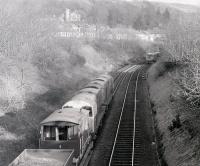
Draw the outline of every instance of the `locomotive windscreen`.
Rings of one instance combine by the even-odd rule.
[[[78,134],[78,125],[73,125],[75,126],[44,126],[43,129],[43,140],[54,140],[58,141],[63,140],[68,140],[72,138]]]

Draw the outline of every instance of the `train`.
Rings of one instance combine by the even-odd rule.
[[[9,166],[15,166],[24,163],[24,165],[29,165],[25,162],[29,161],[29,163],[37,162],[43,159],[47,165],[53,164],[47,162],[52,160],[49,158],[55,158],[55,155],[58,156],[61,154],[66,153],[71,158],[63,159],[61,160],[63,161],[62,165],[70,166],[71,165],[80,165],[86,154],[91,148],[96,137],[99,128],[102,124],[102,120],[104,116],[109,104],[113,97],[114,87],[114,80],[112,76],[108,74],[105,74],[98,77],[93,80],[83,88],[76,92],[72,98],[68,101],[59,109],[55,111],[46,118],[40,123],[40,130],[39,149],[35,150],[26,150],[13,161]],[[49,155],[52,154],[52,156],[47,156],[50,157],[45,159],[44,154],[47,154],[47,149]],[[35,156],[41,157],[37,159]],[[33,164],[36,165],[36,163]]]
[[[157,60],[160,56],[160,52],[159,51],[157,52],[151,52],[150,54],[150,52],[146,54],[146,60],[148,64],[150,64],[156,62]]]

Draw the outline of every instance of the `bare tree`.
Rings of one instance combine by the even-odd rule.
[[[171,54],[173,60],[178,61],[184,64],[186,66],[180,70],[180,74],[178,78],[177,78],[179,83],[182,88],[183,95],[185,96],[187,100],[191,102],[193,104],[199,104],[200,102],[200,36],[200,17],[196,15],[195,17],[193,14],[192,18],[190,17],[184,17],[184,18],[170,24],[169,25],[166,32],[167,36],[167,40],[165,43],[165,47]]]

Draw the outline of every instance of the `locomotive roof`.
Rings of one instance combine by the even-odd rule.
[[[100,90],[100,88],[87,87],[82,89],[77,93],[82,93],[82,92],[91,94],[95,94],[96,95]]]
[[[76,106],[80,105],[85,105],[92,106],[96,105],[96,95],[94,93],[90,93],[82,91],[80,94],[80,92],[73,96],[70,101],[68,101],[65,105],[70,102],[71,104],[73,100],[74,102],[79,104]]]
[[[99,78],[91,82],[84,87],[86,88],[81,89],[78,93],[86,92],[92,94],[97,94],[103,87],[104,89],[104,86],[108,80],[108,78],[107,80],[104,76],[103,78]]]
[[[68,106],[68,107],[79,108],[79,109],[84,106],[89,106],[93,107],[93,110],[92,110],[95,115],[96,113],[96,112],[93,111],[97,111],[96,110],[97,105],[96,98],[97,100],[96,96],[101,89],[102,91],[103,85],[105,85],[107,81],[108,81],[113,78],[109,75],[107,75],[105,74],[98,77],[87,85],[86,86],[86,87],[77,92],[76,95],[73,96],[70,101],[67,102],[61,107],[64,108]]]
[[[94,84],[90,84],[88,85],[83,89],[87,88],[91,88],[98,89],[102,87]]]
[[[42,125],[47,124],[53,122],[68,122],[76,124],[81,124],[84,119],[88,117],[87,116],[86,113],[81,112],[83,111],[77,111],[77,108],[63,108],[65,109],[60,109],[55,111],[51,114],[45,119],[41,122]]]
[[[76,99],[80,99],[87,102],[88,101],[96,101],[96,95],[94,93],[90,93],[86,92],[82,91],[84,92],[78,93],[74,96],[73,95],[72,100]]]
[[[74,104],[73,107],[77,108],[81,108],[83,106],[90,106],[94,108],[92,110],[94,115],[96,115],[96,106],[97,108],[96,96],[95,94],[85,93],[87,92],[84,92],[80,93],[76,95],[73,97],[72,98],[69,102],[65,103],[63,107],[68,105],[70,101],[70,106],[73,106],[71,105],[73,100]]]
[[[94,80],[100,80],[107,81],[112,78],[110,75],[102,75],[98,77]]]
[[[86,85],[86,87],[90,86],[94,86],[101,87],[105,85],[107,81],[93,80],[93,81]]]
[[[101,81],[95,80],[93,81],[87,85],[92,85],[103,86],[105,83],[105,81]]]
[[[110,78],[112,77],[108,74],[104,74],[99,76],[102,77]]]
[[[68,105],[69,109],[70,107],[74,108],[78,108],[81,109],[81,107],[86,106],[93,106],[89,103],[84,101],[78,100],[71,100],[69,101],[63,105],[63,108],[66,108]]]

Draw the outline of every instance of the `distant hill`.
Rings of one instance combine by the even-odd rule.
[[[200,6],[196,5],[197,6],[188,4],[174,3],[159,2],[155,1],[157,2],[152,2],[152,4],[153,4],[157,7],[164,8],[169,7],[167,8],[171,8],[171,10],[174,10],[185,13],[198,13],[200,10]]]

